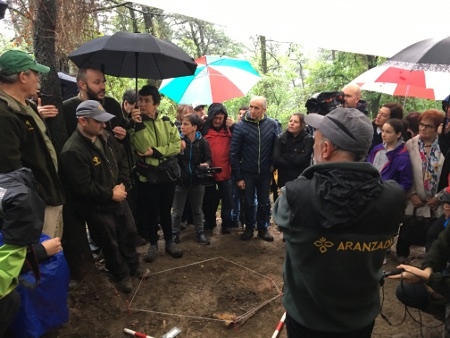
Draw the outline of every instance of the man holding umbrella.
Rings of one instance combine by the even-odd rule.
[[[106,96],[105,91],[105,83],[106,81],[104,73],[100,70],[93,68],[82,67],[78,71],[76,79],[79,90],[79,94],[63,102],[63,110],[66,123],[66,128],[69,136],[74,132],[77,126],[76,108],[82,101],[89,100],[95,100],[101,103],[107,111],[116,116],[106,124],[106,129],[114,134],[117,139],[121,141],[125,139],[126,135],[125,122],[123,118],[120,103],[112,97]]]

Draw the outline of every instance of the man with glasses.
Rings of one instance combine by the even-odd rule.
[[[373,133],[373,137],[371,146],[368,153],[369,154],[373,148],[377,145],[382,143],[381,133],[383,125],[391,118],[403,119],[403,108],[400,104],[393,102],[389,103],[385,103],[380,109],[377,116],[372,123],[374,132]]]
[[[0,148],[0,173],[8,173],[23,167],[29,167],[37,181],[38,193],[46,205],[43,232],[51,237],[61,237],[63,232],[62,211],[62,206],[64,202],[63,190],[57,172],[58,164],[57,155],[44,121],[39,114],[36,105],[28,100],[36,94],[40,83],[39,73],[48,73],[50,68],[35,61],[31,55],[19,50],[9,50],[0,55],[0,133],[2,137]]]

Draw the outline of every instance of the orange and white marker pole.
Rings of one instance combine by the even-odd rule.
[[[144,333],[134,331],[130,329],[124,328],[124,332],[139,338],[154,338],[154,337],[147,335]]]
[[[279,322],[274,333],[271,338],[276,338],[280,332],[284,324],[284,322],[286,318],[286,312],[285,312]]]

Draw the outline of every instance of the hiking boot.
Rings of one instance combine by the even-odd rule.
[[[148,250],[148,251],[144,256],[144,261],[147,262],[153,262],[156,258],[158,254],[158,249],[157,245],[151,245]]]
[[[253,229],[248,227],[245,227],[245,229],[243,233],[241,234],[240,239],[245,241],[250,240],[253,236]]]
[[[179,233],[175,233],[177,234],[172,234],[172,241],[177,244],[179,244],[181,242]]]
[[[129,276],[128,276],[124,278],[118,281],[117,280],[117,285],[120,291],[121,291],[124,293],[130,293],[132,290],[132,285],[131,280]]]
[[[274,241],[274,240],[273,236],[269,234],[268,229],[259,229],[258,232],[258,237],[264,240],[265,241],[270,241],[268,242]]]
[[[210,243],[209,239],[206,236],[203,232],[201,232],[196,235],[196,240],[201,244],[205,245],[209,245]]]
[[[185,230],[187,227],[187,223],[188,222],[184,221],[180,223],[180,230]]]
[[[135,270],[130,271],[130,276],[134,276],[139,279],[141,279],[146,278],[149,274],[150,273],[149,269],[145,268],[144,268],[141,266],[140,266]]]
[[[175,258],[179,258],[183,256],[183,253],[176,243],[172,242],[166,244],[165,251],[170,255]]]

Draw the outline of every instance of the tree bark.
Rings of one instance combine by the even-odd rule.
[[[34,43],[34,50],[37,61],[50,67],[50,73],[41,75],[41,93],[43,94],[42,101],[42,105],[50,104],[55,105],[58,109],[59,113],[57,117],[46,120],[52,140],[58,154],[60,153],[64,144],[68,137],[65,125],[65,121],[62,112],[62,98],[60,82],[57,73],[58,69],[57,64],[55,48],[56,35],[55,31],[57,16],[57,8],[55,0],[38,0],[36,3],[36,18],[34,22],[34,33],[33,37]]]
[[[263,74],[267,74],[268,69],[267,64],[267,49],[266,40],[265,36],[259,36],[260,43],[261,47],[260,52],[261,50],[261,66],[262,72]]]

